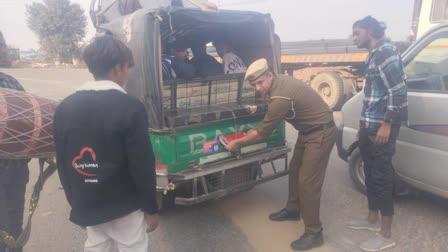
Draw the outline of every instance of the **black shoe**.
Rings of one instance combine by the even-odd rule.
[[[290,245],[293,250],[300,251],[308,250],[317,247],[321,246],[323,243],[323,238],[322,231],[318,232],[320,233],[311,234],[313,233],[305,233],[297,240],[291,243],[291,245]]]
[[[296,220],[300,220],[300,214],[298,213],[290,212],[288,211],[284,208],[277,212],[273,213],[269,215],[269,219],[273,221],[279,221]]]

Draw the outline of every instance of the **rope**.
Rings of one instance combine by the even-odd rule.
[[[34,184],[34,189],[30,201],[30,207],[29,214],[26,225],[22,232],[16,240],[10,235],[6,231],[0,230],[0,243],[4,244],[9,248],[22,248],[26,244],[30,237],[31,231],[31,220],[34,213],[38,205],[41,190],[43,189],[44,184],[49,177],[56,171],[56,162],[52,159],[39,159],[40,170],[39,177],[35,185]],[[43,168],[46,162],[48,165],[46,169]]]
[[[165,188],[163,192],[163,195],[167,195],[168,191],[172,191],[175,190],[176,187],[174,183],[172,182],[170,182]]]

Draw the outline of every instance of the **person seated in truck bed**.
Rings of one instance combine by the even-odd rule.
[[[235,53],[229,42],[225,40],[217,40],[213,42],[213,43],[219,56],[222,58],[223,64],[223,70],[225,75],[231,74],[244,73],[245,73],[247,69],[245,64],[241,58],[237,55]]]
[[[194,67],[196,71],[195,72],[196,76],[202,77],[206,77],[212,75],[217,75],[222,74],[223,68],[222,64],[220,63],[213,57],[206,52],[206,43],[198,43],[191,47],[192,52],[194,56],[190,62]]]
[[[182,79],[188,81],[192,80],[195,76],[195,70],[193,65],[188,63],[187,54],[187,47],[177,44],[168,44],[166,48],[167,49],[163,55],[162,53],[162,64],[163,80],[165,81],[177,79]]]

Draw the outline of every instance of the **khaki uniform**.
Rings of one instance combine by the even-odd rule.
[[[291,212],[300,212],[305,224],[305,232],[312,233],[318,233],[322,228],[320,220],[320,203],[321,191],[330,154],[336,140],[337,133],[337,129],[334,125],[332,112],[327,105],[318,94],[312,88],[300,81],[291,77],[283,75],[274,76],[273,84],[268,94],[268,110],[263,121],[257,129],[258,133],[264,137],[271,135],[274,130],[279,126],[282,120],[286,120],[299,131],[299,136],[296,143],[293,156],[290,163],[289,172],[289,194],[286,209]]]

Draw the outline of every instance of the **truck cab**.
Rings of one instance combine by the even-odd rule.
[[[200,4],[201,8],[188,8],[177,6],[170,6],[158,8],[138,8],[133,12],[111,19],[106,19],[96,16],[98,31],[112,34],[124,42],[133,52],[135,65],[130,71],[126,91],[143,102],[147,111],[149,126],[148,130],[156,159],[157,186],[160,201],[165,207],[174,204],[189,205],[212,199],[216,199],[232,193],[250,189],[256,184],[263,183],[287,174],[287,154],[289,150],[285,137],[285,127],[284,123],[269,137],[258,142],[243,146],[235,153],[228,152],[224,147],[227,141],[244,136],[247,131],[258,126],[265,116],[266,104],[256,94],[248,82],[244,80],[244,73],[236,74],[220,74],[203,77],[198,75],[191,80],[176,79],[164,81],[162,71],[162,50],[168,43],[181,43],[186,48],[191,48],[198,43],[208,44],[218,38],[225,37],[247,66],[259,58],[266,58],[272,71],[280,73],[280,39],[274,32],[274,25],[269,15],[254,12],[217,10]],[[255,113],[250,113],[249,106],[256,109]],[[97,20],[107,20],[102,23]]]

